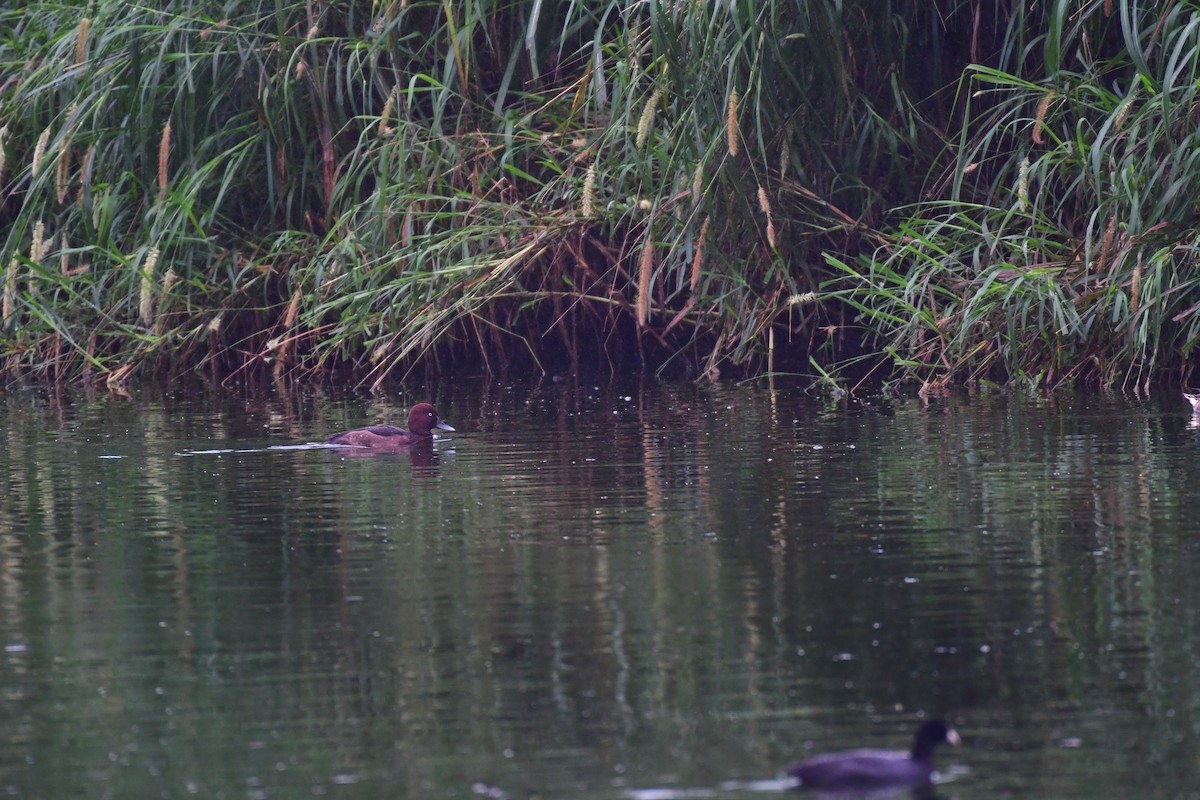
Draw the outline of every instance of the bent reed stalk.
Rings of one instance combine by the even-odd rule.
[[[914,5],[879,14],[869,0],[706,4],[574,4],[549,25],[527,4],[330,4],[232,2],[216,20],[182,3],[156,9],[102,0],[100,5],[39,3],[0,14],[0,134],[0,263],[5,264],[0,362],[6,373],[99,378],[201,365],[225,376],[255,369],[297,377],[344,369],[375,385],[421,364],[443,370],[468,361],[496,371],[521,360],[679,366],[696,375],[816,366],[822,378],[868,371],[929,383],[987,378],[1043,386],[1088,379],[1113,386],[1186,370],[1200,331],[1195,264],[1193,135],[1186,116],[1200,85],[1196,13],[1185,4],[1018,2],[1003,10],[979,0],[945,8]],[[945,43],[970,40],[972,60]]]

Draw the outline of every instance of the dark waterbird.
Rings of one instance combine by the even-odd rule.
[[[917,787],[929,784],[933,773],[933,752],[942,741],[958,747],[961,741],[956,731],[941,719],[924,722],[915,735],[911,752],[863,749],[824,754],[795,763],[788,770],[788,775],[800,779],[802,788],[830,792],[844,792]]]
[[[420,403],[413,406],[408,415],[408,430],[392,425],[379,425],[342,432],[329,437],[325,442],[332,444],[369,448],[378,452],[397,452],[409,449],[414,445],[431,442],[433,428],[451,432],[456,429],[440,420],[434,407],[428,403]]]

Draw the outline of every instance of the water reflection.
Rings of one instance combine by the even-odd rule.
[[[397,418],[412,399],[298,394],[66,396],[9,393],[0,399],[0,691],[6,717],[0,754],[0,787],[14,796],[229,796],[472,797],[493,790],[515,797],[757,796],[778,791],[784,764],[858,740],[904,747],[920,713],[953,716],[967,743],[948,766],[955,793],[1092,797],[1101,793],[1182,794],[1197,782],[1191,709],[1200,703],[1191,665],[1198,655],[1195,439],[1176,397],[1160,406],[1101,400],[1035,402],[1003,397],[895,403],[892,414],[815,402],[800,391],[727,386],[472,385],[422,387],[463,433],[423,451],[366,460],[305,444],[365,419]]]

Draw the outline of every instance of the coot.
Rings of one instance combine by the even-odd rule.
[[[930,783],[933,770],[933,755],[935,747],[945,741],[956,747],[962,742],[955,730],[942,720],[931,720],[923,724],[916,733],[911,752],[863,749],[821,755],[795,763],[788,770],[789,775],[800,779],[801,787],[829,791],[840,791],[911,787]]]

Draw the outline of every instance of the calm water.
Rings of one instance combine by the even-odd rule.
[[[921,714],[954,720],[965,747],[939,751],[943,797],[1200,797],[1200,537],[1200,433],[1176,396],[1141,405],[1098,399],[1039,402],[996,397],[845,410],[791,389],[653,384],[619,387],[549,383],[435,386],[400,397],[162,394],[48,396],[10,391],[0,401],[0,796],[30,798],[669,798],[779,796],[786,763],[825,749],[862,745],[905,747]],[[269,449],[314,440],[347,426],[402,418],[407,404],[428,397],[457,429],[427,453],[361,459],[325,449]]]

